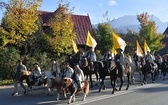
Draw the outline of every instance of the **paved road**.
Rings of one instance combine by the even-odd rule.
[[[141,86],[138,82],[130,86],[129,90],[125,91],[126,86],[124,85],[122,90],[121,91],[117,91],[113,96],[111,93],[111,87],[109,84],[109,79],[107,78],[106,80],[107,86],[106,90],[102,90],[102,91],[100,94],[98,91],[99,86],[95,86],[92,90],[91,88],[89,95],[87,97],[86,101],[81,101],[82,97],[82,93],[78,93],[76,97],[76,102],[72,103],[72,105],[118,105],[168,105],[168,93],[168,80],[165,80],[163,81],[160,79],[157,80],[156,83],[148,83],[147,85]],[[13,91],[13,87],[11,86],[7,87],[4,87],[6,88],[0,87],[0,101],[1,105],[67,105],[65,104],[69,101],[68,100],[64,100],[62,99],[58,101],[54,100],[56,99],[56,90],[54,90],[54,95],[52,96],[46,96],[46,92],[45,94],[41,93],[44,91],[42,90],[36,90],[32,95],[28,94],[27,96],[23,95],[22,94],[23,91],[20,87],[19,89],[19,93],[21,93],[17,96],[11,96],[11,94]]]

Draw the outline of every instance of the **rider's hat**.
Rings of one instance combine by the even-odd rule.
[[[121,48],[117,48],[116,50],[120,50],[123,51]]]
[[[22,62],[22,59],[18,59],[18,62]]]

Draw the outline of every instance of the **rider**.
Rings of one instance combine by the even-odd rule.
[[[78,48],[78,51],[75,55],[76,61],[77,59],[77,64],[80,64],[80,62],[82,58],[82,57],[84,54],[84,53],[81,48]]]
[[[72,78],[72,76],[74,72],[73,68],[70,67],[69,63],[66,62],[64,65],[64,70],[62,74],[62,77],[67,77]]]
[[[93,48],[89,48],[89,50],[86,55],[86,57],[88,61],[88,62],[92,69],[93,69],[93,62],[96,61],[96,57],[97,59],[95,52],[91,49]]]
[[[111,63],[110,61],[112,60],[112,54],[110,54],[110,50],[106,50],[108,51],[104,54],[103,58],[103,62],[107,62],[107,66],[110,67]]]
[[[24,90],[24,94],[26,94],[26,88],[23,83],[23,79],[25,78],[21,77],[22,73],[22,71],[27,71],[27,67],[23,64],[22,65],[22,60],[20,59],[19,58],[18,62],[15,74],[14,81],[14,93],[12,93],[12,96],[14,96],[18,94],[17,89],[18,83],[20,83],[20,85]]]
[[[112,54],[110,54],[110,50],[106,50],[108,51],[104,54],[103,61],[111,61],[112,59]]]
[[[41,69],[38,64],[38,63],[33,64],[35,65],[33,69],[32,70],[32,76],[30,77],[34,80],[31,82],[35,83],[33,82],[37,82],[37,81],[41,76],[42,72],[41,74]]]
[[[138,51],[134,50],[133,60],[135,61],[136,67],[138,67],[139,55],[138,57],[137,52]]]
[[[85,79],[83,71],[80,69],[79,65],[75,65],[74,73],[75,77],[75,80],[78,85],[78,89],[81,90],[82,88],[82,84],[81,86],[82,83]]]
[[[124,54],[121,52],[124,51],[120,48],[115,49],[117,50],[117,53],[115,57],[116,66],[117,66],[119,74],[121,75],[119,76],[124,76]]]
[[[155,60],[152,54],[148,51],[147,50],[147,54],[145,58],[146,63],[149,63],[151,67],[151,69],[154,65],[154,60]]]
[[[54,76],[55,77],[59,77],[61,73],[60,68],[58,64],[58,62],[55,62],[57,61],[53,59],[52,62],[50,70],[51,70],[51,71]]]

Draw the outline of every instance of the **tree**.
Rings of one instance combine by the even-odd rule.
[[[50,18],[51,32],[52,32],[50,36],[47,38],[52,50],[53,50],[56,55],[59,56],[62,54],[67,54],[72,53],[73,49],[72,51],[72,39],[75,39],[76,37],[76,36],[73,29],[74,29],[74,24],[72,20],[72,15],[71,11],[68,11],[69,4],[68,3],[63,5],[59,4],[59,7],[56,12],[55,16],[51,19]]]
[[[154,21],[150,20],[152,21],[147,20],[149,19],[149,17],[148,13],[143,13],[139,15],[137,15],[137,18],[140,23],[140,31],[139,33],[140,37],[144,38],[146,41],[148,45],[152,52],[156,51],[162,48],[163,46],[164,45],[160,42],[163,37],[163,36],[162,34],[158,34],[157,31],[157,29]]]
[[[38,16],[38,12],[37,10],[41,3],[41,0],[11,0],[5,5],[3,5],[6,10],[6,11],[2,20],[2,23],[0,29],[0,36],[1,44],[0,46],[2,47],[8,44],[13,44],[19,46],[24,45],[23,42],[24,42],[34,33],[38,30],[38,26],[37,21],[39,20]]]
[[[112,41],[112,34],[113,30],[109,24],[101,23],[98,24],[98,25],[96,34],[100,36],[99,37],[98,39],[97,37],[98,41],[97,49],[101,50],[102,52],[101,51],[102,54],[106,52],[107,49],[112,49],[113,44]]]

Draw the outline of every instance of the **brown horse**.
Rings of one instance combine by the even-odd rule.
[[[83,91],[84,95],[83,96],[83,100],[82,98],[83,102],[86,98],[86,96],[89,92],[89,84],[88,80],[83,81],[82,85],[83,83],[82,90],[80,90],[79,91],[78,86],[74,80],[70,78],[64,77],[66,78],[63,78],[64,89],[63,87],[64,90],[67,89],[70,91],[70,98],[68,102],[69,105],[70,103],[75,101],[75,96],[77,92]]]
[[[56,100],[59,100],[60,98],[60,93],[62,92],[64,96],[65,99],[67,99],[66,91],[62,89],[63,84],[62,86],[63,82],[62,84],[63,80],[62,77],[54,77],[50,78],[51,80],[52,86],[57,89],[57,96]]]

